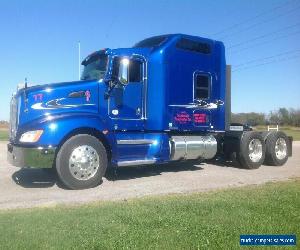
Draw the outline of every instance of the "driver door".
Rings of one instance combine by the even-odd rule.
[[[113,125],[116,130],[139,130],[143,129],[144,125],[143,95],[144,83],[145,62],[142,58],[138,57],[127,58],[123,57],[115,57],[113,61],[113,75],[117,77],[119,82],[116,86],[111,93],[108,104],[108,113]]]

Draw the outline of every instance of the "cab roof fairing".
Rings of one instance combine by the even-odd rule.
[[[126,56],[130,57],[135,55],[139,55],[148,58],[151,54],[156,52],[159,51],[162,53],[169,47],[176,44],[177,41],[182,38],[190,39],[195,41],[199,41],[205,42],[210,44],[214,47],[215,45],[219,43],[223,46],[225,45],[222,42],[206,38],[193,36],[184,34],[170,34],[166,35],[162,35],[166,37],[166,40],[159,45],[154,47],[146,47],[138,48],[140,47],[126,48],[119,48],[113,49],[105,48],[94,52],[89,55],[82,61],[82,65],[83,65],[93,56],[98,55],[102,55],[104,54],[114,56]],[[158,36],[153,36],[156,37]]]

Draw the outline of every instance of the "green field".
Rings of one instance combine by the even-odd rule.
[[[279,127],[279,130],[285,132],[288,136],[292,136],[294,141],[300,141],[300,128],[298,127],[290,127],[286,126],[288,127]],[[254,127],[254,129],[260,131],[267,130],[267,127],[265,126],[256,126],[258,127]]]
[[[281,130],[284,132],[289,136],[292,136],[294,141],[300,141],[300,130]]]
[[[0,211],[0,243],[1,249],[149,249],[239,249],[239,234],[296,234],[298,239],[300,235],[300,179],[287,182],[271,183],[259,186],[254,186],[188,195],[174,195],[115,202],[104,202],[72,207],[60,206],[53,208],[42,208]],[[275,249],[271,248],[263,247],[263,249]]]
[[[7,141],[8,139],[8,131],[6,130],[0,130],[0,141]]]

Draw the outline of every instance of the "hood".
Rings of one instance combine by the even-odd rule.
[[[89,81],[79,81],[38,85],[19,90],[16,96],[19,103],[19,125],[25,124],[34,120],[45,117],[65,113],[69,113],[73,112],[80,113],[98,113],[99,109],[99,86],[102,85],[104,89],[105,84],[94,80]]]

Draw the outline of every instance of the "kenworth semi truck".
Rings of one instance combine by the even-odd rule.
[[[108,168],[117,168],[125,166],[135,166],[191,160],[207,160],[219,156],[227,157],[234,154],[242,168],[255,169],[264,164],[279,166],[284,164],[292,153],[291,139],[281,132],[265,132],[245,131],[239,127],[230,127],[230,71],[226,64],[224,46],[222,42],[181,34],[151,37],[135,44],[132,48],[104,49],[94,52],[84,59],[82,76],[80,81],[58,83],[28,87],[27,83],[14,94],[11,101],[10,122],[10,140],[8,146],[8,159],[14,166],[36,168],[54,168],[61,182],[70,189],[81,189],[94,187],[100,183]]]

